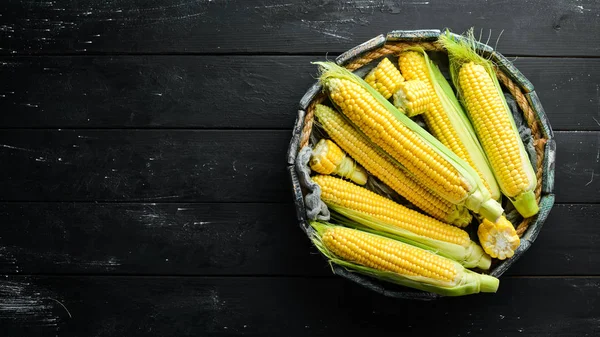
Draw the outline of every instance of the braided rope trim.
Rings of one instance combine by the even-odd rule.
[[[519,87],[500,69],[496,68],[496,72],[498,79],[509,91],[513,96],[524,114],[525,119],[531,131],[537,156],[536,169],[536,175],[537,183],[535,191],[536,200],[539,204],[541,196],[543,169],[544,150],[547,139],[542,136],[535,114],[528,101]],[[446,51],[439,42],[390,42],[379,48],[371,51],[345,65],[346,69],[353,71],[377,59],[393,54],[398,54],[412,47],[420,47],[427,51]],[[319,93],[312,101],[307,108],[301,138],[300,149],[307,145],[311,134],[314,118],[314,113],[316,105],[322,103],[327,96],[323,93]],[[516,228],[517,233],[521,238],[534,218],[530,218],[525,218]]]

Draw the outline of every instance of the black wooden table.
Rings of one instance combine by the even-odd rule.
[[[110,0],[47,1],[3,0],[0,5],[0,317],[0,336],[223,336],[246,335],[299,336],[395,335],[490,336],[598,336],[600,332],[600,3],[592,0],[570,1],[517,0],[497,1],[334,1]],[[557,145],[556,204],[536,243],[502,279],[499,293],[427,302],[401,301],[379,296],[333,275],[297,225],[285,165],[285,154],[300,97],[315,79],[316,67],[309,62],[330,58],[372,37],[396,29],[450,28],[459,33],[471,26],[492,30],[492,43],[503,29],[497,47],[533,82],[555,130]]]

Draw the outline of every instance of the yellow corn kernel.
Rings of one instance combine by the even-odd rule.
[[[323,175],[319,175],[311,178],[321,187],[321,199],[327,204],[332,204],[358,212],[375,218],[421,236],[466,247],[470,245],[471,241],[467,232],[459,228],[443,223],[417,211],[409,209],[393,201],[364,188],[335,177]]]
[[[459,267],[450,260],[436,255],[428,251],[421,249],[390,239],[370,234],[346,227],[337,226],[325,232],[322,238],[323,244],[336,255],[342,258],[377,270],[394,272],[402,275],[426,277],[451,284],[457,281],[459,274]]]
[[[312,170],[324,174],[335,174],[351,180],[360,185],[366,184],[368,175],[365,169],[358,165],[349,157],[333,142],[327,139],[322,139],[315,145],[309,164]]]
[[[433,100],[431,93],[425,82],[418,80],[411,80],[409,81],[405,81],[400,84],[397,91],[393,95],[393,99],[394,105],[402,111],[404,111],[409,118],[426,112],[429,108]]]
[[[320,124],[330,137],[346,152],[373,175],[424,212],[439,220],[461,227],[467,226],[471,221],[472,216],[465,207],[452,204],[431,191],[405,171],[379,147],[375,145],[353,126],[339,113],[324,105],[316,105],[315,114]],[[318,171],[322,173],[329,174],[324,172]]]
[[[449,114],[456,114],[456,111],[448,111],[444,106],[442,100],[447,98],[440,96],[446,94],[440,89],[436,89],[435,78],[432,78],[428,62],[423,52],[415,51],[408,51],[403,53],[399,57],[399,64],[401,70],[409,81],[419,80],[423,82],[425,87],[431,98],[431,103],[428,110],[424,111],[423,115],[425,122],[433,136],[439,140],[459,157],[467,162],[478,174],[493,199],[499,199],[500,193],[493,175],[485,161],[485,155],[481,152],[477,139],[469,136],[467,129],[471,129],[471,125],[460,125],[467,122],[456,116],[452,116]],[[477,161],[481,165],[475,165]]]
[[[501,260],[512,257],[515,250],[520,246],[520,239],[512,223],[502,216],[495,224],[488,220],[483,220],[478,228],[478,237],[485,252],[489,254],[492,258],[497,258]]]
[[[496,292],[499,285],[499,279],[488,275],[475,273],[453,260],[434,253],[402,242],[375,234],[340,226],[316,222],[311,222],[311,227],[315,230],[311,238],[316,247],[328,258],[330,262],[341,266],[347,270],[413,288],[449,296],[459,296],[482,292]]]
[[[442,34],[439,39],[448,52],[450,63],[450,72],[455,86],[471,121],[478,139],[487,156],[491,168],[502,193],[507,196],[520,214],[524,217],[531,217],[539,212],[539,206],[536,199],[535,192],[537,181],[534,170],[513,119],[512,113],[507,104],[496,74],[495,66],[491,61],[480,56],[473,47],[477,43],[471,29],[465,39],[457,39],[449,34]]]
[[[472,121],[502,191],[513,201],[521,195],[529,194],[529,200],[533,199],[533,192],[537,182],[527,155],[524,151],[521,138],[514,128],[510,111],[506,111],[505,105],[498,93],[490,76],[482,65],[470,62],[463,65],[459,70],[458,77],[465,107]],[[535,215],[539,209],[534,200],[528,202],[526,207],[514,203],[518,211],[525,217],[529,217]]]
[[[320,80],[333,102],[368,138],[401,164],[412,175],[424,185],[445,199],[455,204],[461,204],[491,220],[496,221],[503,211],[501,205],[491,198],[477,174],[467,163],[434,138],[422,128],[403,114],[381,95],[355,74],[331,62],[316,62],[321,66],[322,72]]]
[[[365,81],[380,93],[388,100],[396,91],[400,83],[404,81],[404,80],[399,70],[385,57],[375,68],[371,70],[365,78]]]
[[[459,204],[468,196],[468,192],[472,187],[450,163],[445,160],[418,136],[408,128],[401,123],[383,106],[376,101],[374,97],[358,84],[350,80],[339,78],[333,78],[328,80],[328,87],[330,91],[330,96],[335,103],[351,121],[359,127],[369,138],[402,164],[414,175],[427,186],[433,189],[448,200]]]

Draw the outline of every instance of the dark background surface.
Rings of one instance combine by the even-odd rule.
[[[600,2],[588,0],[575,1],[339,1],[74,0],[39,1],[5,0],[0,3],[0,324],[3,336],[331,336],[358,335],[529,336],[599,336],[600,327]],[[459,33],[472,26],[492,32],[491,46],[503,30],[497,46],[534,84],[554,129],[557,143],[556,204],[533,247],[502,277],[499,293],[425,302],[401,301],[380,296],[333,275],[297,225],[285,165],[285,154],[300,98],[312,83],[317,69],[309,62],[330,58],[372,37],[396,29],[450,28]]]

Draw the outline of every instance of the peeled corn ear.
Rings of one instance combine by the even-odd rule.
[[[312,170],[324,174],[335,174],[345,178],[347,178],[360,185],[366,184],[368,175],[364,168],[358,165],[349,157],[333,142],[327,139],[322,139],[315,145],[309,164]]]
[[[412,117],[424,113],[430,108],[430,103],[432,105],[433,97],[428,87],[425,82],[418,80],[403,81],[398,87],[398,90],[393,95],[393,102],[396,107],[405,112],[408,117]]]
[[[312,222],[311,226],[315,229],[312,239],[314,244],[331,262],[351,270],[401,285],[448,296],[459,296],[483,292],[496,292],[499,285],[499,279],[488,275],[478,274],[466,269],[456,262],[433,253],[389,238],[349,228],[318,222]]]
[[[396,92],[399,86],[404,80],[399,70],[385,57],[375,68],[371,70],[365,78],[365,82],[374,88],[383,96],[388,99]]]
[[[519,213],[524,217],[530,217],[538,213],[539,209],[534,193],[537,183],[535,173],[517,129],[511,112],[506,102],[492,63],[477,54],[470,44],[476,43],[471,30],[467,41],[456,41],[449,34],[441,35],[440,40],[448,51],[452,78],[483,148],[488,157],[491,167],[502,192],[509,198]]]
[[[492,221],[496,221],[503,211],[501,205],[493,200],[477,174],[470,166],[418,125],[403,114],[388,101],[360,78],[347,70],[331,62],[317,62],[321,67],[322,72],[320,80],[329,93],[330,98],[351,121],[372,141],[393,157],[423,184],[447,200],[455,204],[464,204],[466,207]]]
[[[500,191],[483,150],[465,113],[456,98],[454,92],[437,66],[429,58],[426,52],[420,48],[414,48],[414,50],[403,52],[399,57],[400,70],[405,73],[407,78],[411,81],[419,80],[423,82],[427,91],[431,96],[431,105],[423,114],[424,119],[432,134],[459,157],[469,164],[477,173],[494,200],[500,200]]]
[[[471,222],[472,216],[465,207],[452,204],[427,188],[407,172],[379,147],[375,145],[363,134],[359,131],[343,116],[329,107],[320,104],[315,107],[315,114],[320,124],[330,137],[344,150],[361,165],[393,190],[426,213],[439,220],[461,227],[465,227]]]
[[[492,261],[475,242],[471,241],[467,232],[461,229],[441,222],[416,211],[407,208],[373,192],[344,180],[330,176],[319,175],[311,178],[321,187],[321,199],[334,211],[352,220],[352,225],[359,225],[377,231],[387,233],[418,246],[432,250],[457,261],[467,267],[478,267],[482,269],[488,269]]]
[[[484,219],[478,227],[478,237],[483,248],[491,257],[501,260],[512,257],[515,250],[520,246],[520,239],[512,223],[503,216],[495,223],[493,223]]]

